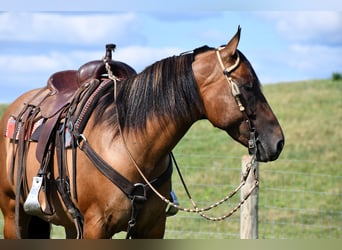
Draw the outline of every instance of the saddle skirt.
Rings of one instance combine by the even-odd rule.
[[[10,117],[8,120],[6,129],[5,133],[5,137],[10,138],[8,139],[13,139],[17,141],[19,140],[19,134],[18,132],[21,128],[22,124],[19,124],[16,130],[16,119],[14,116],[10,116]],[[40,118],[38,121],[34,122],[32,129],[30,132],[25,134],[25,140],[28,140],[37,142],[39,137],[39,133],[42,123],[43,125],[44,119],[45,118]]]

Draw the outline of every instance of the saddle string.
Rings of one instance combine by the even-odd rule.
[[[172,159],[175,164],[183,186],[194,208],[185,208],[179,205],[174,203],[165,197],[157,190],[153,186],[141,170],[138,165],[134,158],[129,149],[126,141],[123,135],[122,129],[119,122],[119,115],[116,103],[117,91],[117,84],[118,78],[114,76],[110,68],[110,65],[105,60],[106,67],[108,74],[109,78],[113,80],[114,86],[114,100],[117,113],[118,128],[121,137],[123,141],[124,146],[130,159],[138,172],[143,179],[146,183],[157,196],[168,205],[185,212],[193,213],[197,213],[204,218],[208,220],[215,221],[220,221],[225,219],[229,217],[236,212],[258,186],[259,184],[258,178],[256,175],[256,150],[254,150],[249,163],[248,162],[247,167],[245,173],[243,173],[241,181],[238,187],[225,197],[209,206],[203,208],[199,208],[197,204],[193,199],[186,185],[179,168],[173,155],[171,151]],[[222,216],[216,217],[211,217],[205,214],[204,212],[208,211],[220,205],[225,202],[229,199],[233,197],[245,184],[251,170],[253,168],[254,179],[255,181],[253,186],[242,200],[230,211],[226,214]],[[232,92],[239,107],[241,112],[245,111],[244,107],[243,107],[239,98],[240,92],[238,87],[234,81],[227,77],[228,81],[231,85]],[[236,68],[239,64],[239,55],[235,64],[227,69],[226,70],[228,73]],[[221,65],[223,66],[222,61],[218,54],[219,59]]]
[[[104,61],[106,70],[107,70],[109,80],[110,79],[114,81],[112,82],[116,83],[114,85],[114,96],[115,104],[116,104],[117,88],[117,86],[116,81],[120,81],[120,79],[114,75],[112,71],[109,63],[108,62],[108,58],[106,58],[102,60]]]

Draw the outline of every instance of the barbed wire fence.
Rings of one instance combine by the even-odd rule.
[[[312,239],[316,238],[331,239],[337,239],[342,238],[342,162],[333,162],[340,170],[333,174],[318,173],[306,170],[319,164],[328,164],[324,162],[297,160],[279,160],[274,163],[261,164],[259,171],[259,177],[260,181],[258,201],[258,238],[275,239]],[[193,189],[197,200],[201,200],[200,204],[204,206],[224,196],[237,185],[240,179],[241,169],[241,157],[236,157],[193,155],[176,155],[181,161],[181,157],[194,157],[199,159],[196,164],[181,167],[184,172],[184,176],[191,175],[191,179],[187,180],[191,189]],[[194,239],[231,238],[240,239],[240,211],[239,211],[227,220],[222,222],[213,222],[207,221],[195,214],[188,214],[180,212],[174,217],[168,219],[165,238],[187,238]],[[178,193],[181,204],[189,204],[182,192],[182,187],[178,180],[174,177],[173,186]],[[239,195],[230,202],[214,212],[219,214],[227,211],[239,201]],[[226,158],[235,164],[224,164],[220,169],[219,164],[224,163]],[[288,169],[284,169],[283,165],[290,166]]]

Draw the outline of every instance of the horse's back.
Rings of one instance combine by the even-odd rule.
[[[30,102],[35,101],[34,98],[40,92],[47,88],[37,88],[24,93],[16,99],[8,106],[3,115],[1,118],[1,125],[2,127],[4,123],[6,127],[9,116],[17,116],[24,107],[24,106]]]

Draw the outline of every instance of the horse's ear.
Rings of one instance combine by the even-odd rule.
[[[229,57],[230,56],[234,55],[237,49],[239,42],[240,38],[241,28],[242,27],[238,26],[238,29],[236,33],[232,39],[230,40],[226,46],[225,50],[229,53]]]

